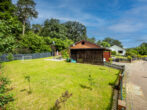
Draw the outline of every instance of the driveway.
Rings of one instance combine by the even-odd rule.
[[[126,80],[124,81],[126,81],[125,85],[126,83],[127,98],[126,103],[127,101],[127,110],[147,110],[147,61],[135,61],[132,63],[116,63],[118,64],[125,65],[126,67],[126,73],[125,71],[126,76]]]

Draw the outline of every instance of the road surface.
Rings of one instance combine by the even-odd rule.
[[[131,63],[116,63],[118,64],[125,65],[126,69],[125,71],[126,77],[126,88],[127,96],[126,100],[127,104],[127,110],[147,110],[147,61],[135,61]]]

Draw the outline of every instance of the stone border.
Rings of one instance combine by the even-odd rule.
[[[117,69],[121,70],[120,71],[119,75],[115,83],[113,90],[113,96],[111,110],[126,110],[126,102],[127,101],[123,100],[123,79],[124,75],[125,67],[124,65],[120,65],[112,64],[108,62],[105,62],[104,65],[105,66]]]

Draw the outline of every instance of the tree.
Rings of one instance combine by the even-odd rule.
[[[106,47],[110,47],[110,44],[107,42],[103,42],[105,41],[101,42],[101,46]]]
[[[88,41],[92,43],[95,43],[96,41],[95,37],[91,37],[93,38],[87,38],[87,42]]]
[[[7,20],[11,18],[12,17],[14,17],[15,7],[12,3],[12,1],[10,0],[0,0],[0,19],[3,20]]]
[[[32,31],[36,34],[40,34],[41,30],[42,30],[42,26],[39,24],[33,24],[32,27]]]
[[[15,20],[17,19],[11,18],[7,20],[0,20],[0,52],[4,53],[8,53],[10,52],[14,53],[16,48],[18,44],[17,42],[18,36],[19,33],[21,29],[19,21]]]
[[[50,19],[45,20],[44,23],[43,27],[41,31],[40,35],[45,37],[58,38],[59,40],[59,38],[63,40],[66,38],[67,34],[67,30],[65,26],[59,23],[61,22],[57,19],[55,19],[51,18],[53,19],[48,20]]]
[[[26,23],[29,19],[36,18],[37,18],[38,13],[35,9],[35,5],[36,5],[34,1],[32,0],[18,0],[17,5],[17,14],[19,18],[19,19],[22,23],[23,24],[23,28],[22,35],[26,34],[25,33],[25,27]]]
[[[99,45],[103,47],[110,47],[111,45],[107,42],[99,40],[97,41],[97,45]]]
[[[83,24],[82,24],[78,22],[74,21],[69,21],[65,23],[64,24],[67,29],[67,35],[68,39],[70,39],[74,41],[75,42],[82,40],[86,40],[87,38],[86,31],[87,33],[86,28]]]
[[[45,41],[43,37],[37,35],[32,32],[30,32],[28,33],[23,36],[22,35],[22,39],[21,44],[23,49],[25,49],[25,48],[29,50],[30,50],[31,53],[46,52],[52,51],[51,50],[50,44],[49,46]]]
[[[118,40],[113,39],[113,38],[108,37],[104,39],[103,42],[108,42],[111,46],[116,45],[122,47],[123,47],[120,41]]]
[[[137,49],[137,50],[139,53],[139,54],[143,55],[147,55],[147,43],[143,42]]]
[[[70,40],[66,38],[65,40],[60,39],[56,38],[44,37],[46,38],[44,38],[48,46],[49,45],[54,45],[55,47],[56,50],[61,51],[65,49],[69,48],[70,45],[73,44],[73,41]],[[53,43],[54,41],[54,44]]]

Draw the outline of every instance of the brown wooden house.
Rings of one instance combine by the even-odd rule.
[[[83,63],[98,64],[103,65],[104,62],[104,52],[107,51],[109,51],[108,53],[105,53],[105,54],[109,54],[109,55],[105,55],[106,56],[108,57],[110,55],[110,52],[110,50],[105,48],[103,48],[93,43],[83,40],[81,41],[76,43],[70,47],[70,55],[71,59],[73,59],[77,61],[79,63]],[[106,58],[108,59],[110,58]]]

